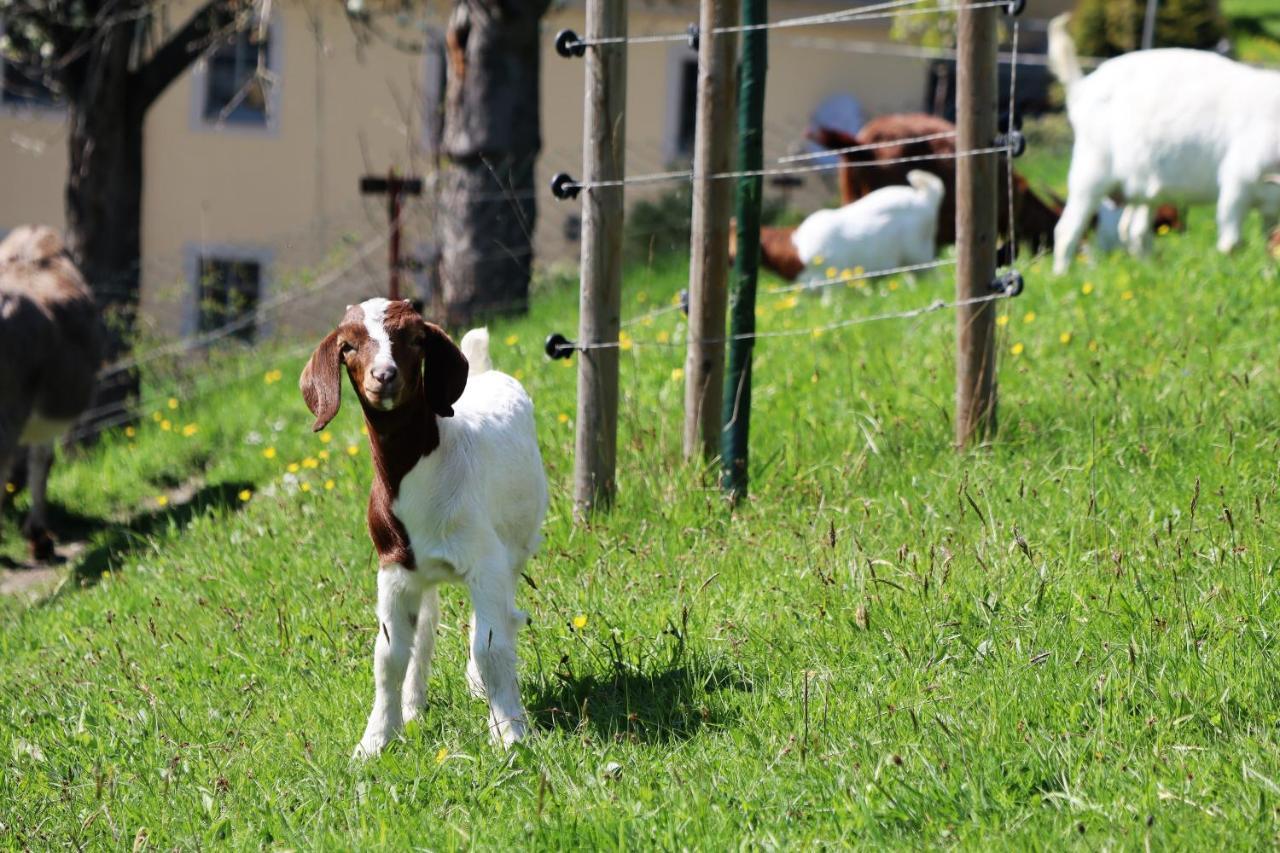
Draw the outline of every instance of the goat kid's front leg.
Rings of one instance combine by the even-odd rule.
[[[54,542],[47,528],[48,522],[47,487],[54,456],[53,444],[32,445],[28,451],[28,486],[31,498],[31,507],[23,527],[23,535],[28,541],[32,558],[37,561],[44,562],[52,559],[55,555]]]
[[[402,717],[405,724],[417,717],[426,704],[426,687],[430,676],[437,629],[440,617],[438,588],[432,586],[424,591],[417,614],[413,649],[402,690]]]
[[[515,608],[513,579],[509,578],[482,577],[469,583],[474,609],[471,638],[471,660],[468,666],[468,680],[473,690],[479,685],[488,704],[488,719],[490,734],[494,741],[508,748],[525,737],[528,729],[527,716],[520,697],[517,675],[516,636],[519,627],[527,622],[527,616]]]
[[[1251,201],[1249,189],[1245,183],[1237,180],[1222,180],[1221,182],[1216,214],[1218,230],[1217,249],[1223,253],[1231,253],[1240,242],[1241,238],[1243,220],[1249,209]]]
[[[403,729],[402,691],[412,654],[415,632],[411,617],[424,597],[420,578],[414,573],[396,564],[379,569],[377,613],[379,624],[374,653],[375,698],[364,734],[352,757],[358,761],[376,756]]]

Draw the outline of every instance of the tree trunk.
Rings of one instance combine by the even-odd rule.
[[[69,90],[69,171],[65,190],[66,240],[69,252],[96,295],[108,326],[107,361],[112,363],[130,348],[139,301],[143,172],[143,139],[145,111],[131,91],[128,66],[130,43],[128,29],[118,27],[105,32],[100,50],[94,51],[82,85]],[[138,389],[137,373],[126,371],[107,378],[96,391],[91,422],[100,422],[119,414]]]
[[[522,313],[526,312],[533,254],[532,239],[536,221],[535,164],[541,145],[539,110],[539,23],[549,0],[457,0],[447,33],[448,63],[443,149],[450,163],[441,179],[441,199],[444,207],[441,273],[445,320],[452,325],[463,325],[482,315]]]

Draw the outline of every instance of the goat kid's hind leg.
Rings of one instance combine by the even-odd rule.
[[[1119,228],[1120,236],[1130,254],[1135,257],[1141,257],[1149,254],[1152,244],[1152,232],[1151,225],[1152,209],[1150,205],[1144,204],[1135,204],[1126,206],[1121,216]]]
[[[440,618],[438,589],[433,586],[424,591],[417,614],[413,649],[402,689],[402,717],[405,724],[416,717],[426,704],[426,689],[431,671],[437,628]]]
[[[1102,197],[1102,191],[1088,188],[1081,192],[1071,192],[1066,206],[1059,221],[1054,230],[1054,245],[1055,255],[1053,269],[1055,274],[1065,273],[1074,258],[1088,224]]]
[[[516,638],[518,627],[527,621],[527,617],[515,608],[513,579],[501,568],[495,566],[494,570],[504,573],[502,577],[480,576],[469,582],[474,609],[472,632],[471,659],[468,668],[468,680],[478,676],[488,704],[488,720],[491,737],[506,748],[523,739],[527,732],[527,717],[520,697],[517,673]]]
[[[28,541],[32,558],[43,563],[55,557],[54,541],[47,529],[48,522],[47,489],[48,479],[54,456],[54,450],[51,444],[31,446],[28,450],[28,486],[31,497],[31,507],[23,527],[23,535]]]
[[[397,565],[391,565],[378,570],[378,593],[377,612],[379,623],[374,652],[375,698],[364,734],[352,757],[357,760],[370,758],[378,754],[403,729],[402,692],[407,670],[411,659],[415,633],[411,616],[422,600],[423,590],[419,576]]]

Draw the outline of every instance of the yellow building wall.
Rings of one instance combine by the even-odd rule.
[[[331,283],[322,274],[351,259],[353,248],[386,228],[385,200],[358,196],[358,178],[367,172],[427,173],[433,164],[422,144],[425,58],[359,38],[338,3],[327,0],[276,0],[272,28],[278,111],[270,129],[211,128],[197,114],[200,69],[183,74],[156,103],[147,118],[145,159],[143,311],[149,332],[161,338],[181,334],[192,309],[192,261],[200,251],[258,252],[267,262],[267,298],[325,283],[319,292],[282,303],[267,326],[281,331],[318,329],[331,324],[344,305],[385,290],[385,248],[380,247]],[[882,41],[888,36],[884,22],[775,31],[771,37],[766,103],[766,162],[800,146],[810,113],[827,96],[844,92],[859,98],[866,116],[921,108],[928,64],[922,60],[815,49],[803,41],[811,36]],[[579,213],[578,203],[557,201],[544,188],[559,170],[581,176],[584,61],[559,57],[551,46],[555,32],[566,26],[584,32],[582,8],[572,5],[546,17],[542,71],[543,153],[538,167],[539,213],[535,242],[539,264],[577,261],[578,245],[565,237],[567,220]],[[58,113],[18,113],[0,111],[0,230],[28,221],[63,224],[62,191],[67,162],[65,117]],[[671,75],[688,46],[665,44],[633,45],[628,54],[627,169],[631,175],[668,169]],[[632,34],[680,32],[697,16],[693,3],[682,6],[633,6],[629,27]],[[404,246],[409,253],[432,238],[430,196],[406,211]],[[791,196],[796,206],[814,208],[835,198],[830,173],[805,176],[805,188]],[[774,17],[833,11],[832,4],[775,4]],[[176,26],[196,4],[184,0],[168,11]],[[627,192],[632,200],[664,191],[657,187]]]

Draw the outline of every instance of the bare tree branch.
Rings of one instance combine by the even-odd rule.
[[[186,21],[153,55],[137,74],[139,103],[145,111],[164,90],[207,50],[234,29],[240,15],[253,5],[242,0],[209,0]]]

